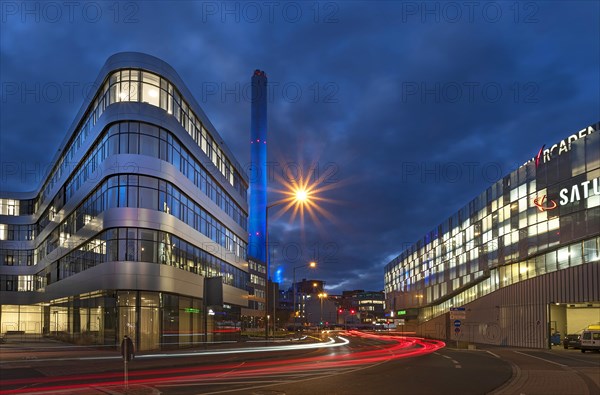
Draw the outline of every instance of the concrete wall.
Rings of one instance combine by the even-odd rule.
[[[467,342],[530,348],[547,348],[549,343],[549,320],[556,321],[562,336],[567,332],[567,314],[565,306],[555,306],[555,304],[584,303],[600,302],[600,263],[594,262],[554,272],[517,283],[492,293],[466,305],[466,319],[461,321],[461,330],[458,340]],[[448,313],[419,325],[413,326],[417,335],[450,341],[456,340],[453,323]],[[590,319],[578,318],[574,311],[573,325]]]

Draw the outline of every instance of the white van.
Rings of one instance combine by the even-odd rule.
[[[587,350],[600,350],[600,330],[583,330],[581,337],[581,352],[585,352]]]

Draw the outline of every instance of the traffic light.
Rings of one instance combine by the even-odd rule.
[[[343,308],[341,308],[338,310],[338,314],[339,312],[340,314],[344,312]]]
[[[353,309],[351,309],[350,312],[351,314],[355,314],[357,312]]]

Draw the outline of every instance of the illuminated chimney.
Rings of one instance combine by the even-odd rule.
[[[254,73],[251,80],[252,87],[251,108],[251,165],[249,171],[250,180],[249,203],[249,221],[248,226],[249,236],[248,255],[263,262],[267,263],[266,238],[267,179],[267,170],[266,166],[267,156],[267,77],[265,72],[257,69]]]

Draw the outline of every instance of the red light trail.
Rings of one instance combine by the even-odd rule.
[[[414,357],[431,353],[445,346],[445,342],[423,338],[385,335],[377,335],[354,331],[346,332],[348,336],[387,342],[386,343],[370,347],[364,351],[352,352],[322,356],[282,359],[267,361],[239,362],[233,363],[160,369],[134,370],[129,371],[129,385],[140,384],[161,384],[185,381],[208,381],[223,378],[224,372],[237,378],[244,377],[254,377],[333,368],[355,367],[363,365],[377,364],[400,358]],[[123,384],[122,372],[113,372],[98,374],[85,374],[45,378],[3,380],[2,387],[42,385],[36,388],[30,388],[0,389],[0,394],[18,394],[82,390],[91,386],[118,386]],[[343,341],[348,341],[343,337],[339,337]]]

